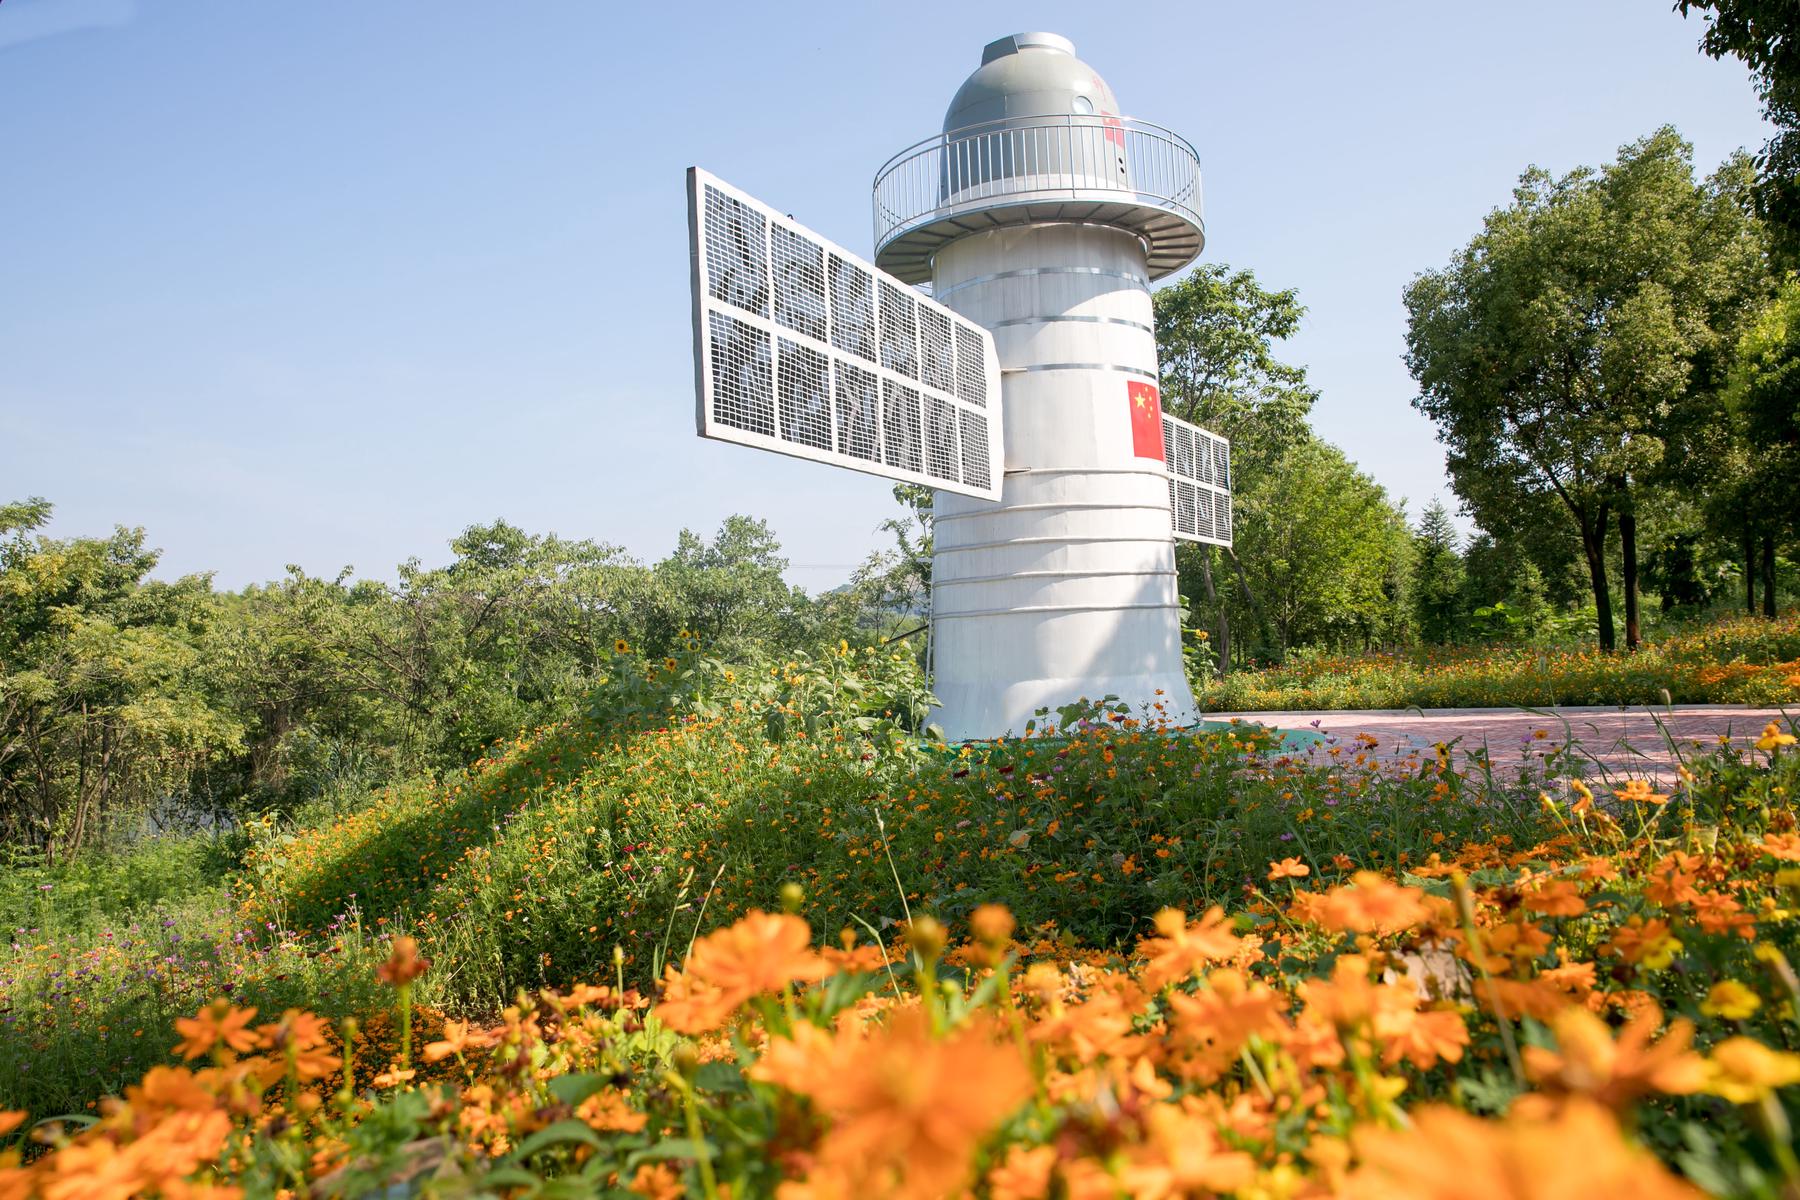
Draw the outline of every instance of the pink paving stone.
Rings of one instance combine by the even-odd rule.
[[[1349,755],[1376,739],[1368,754],[1387,762],[1434,755],[1437,743],[1450,743],[1458,766],[1466,765],[1469,755],[1485,752],[1492,768],[1504,777],[1515,777],[1519,768],[1540,768],[1546,755],[1572,740],[1589,776],[1673,779],[1677,760],[1714,748],[1725,738],[1742,750],[1755,741],[1769,721],[1792,724],[1780,710],[1721,704],[1631,708],[1583,706],[1536,710],[1496,708],[1207,713],[1207,721],[1239,719],[1287,730],[1312,730],[1331,736]]]

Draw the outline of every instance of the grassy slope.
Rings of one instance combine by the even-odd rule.
[[[1047,924],[1090,943],[1107,944],[1139,932],[1158,906],[1234,900],[1257,883],[1269,859],[1293,855],[1319,864],[1345,852],[1368,864],[1417,862],[1479,836],[1531,837],[1539,829],[1535,806],[1437,768],[1380,775],[1355,764],[1354,746],[1321,752],[1313,762],[1273,756],[1265,735],[1234,731],[1168,736],[1115,727],[1096,728],[1071,739],[973,748],[954,758],[872,756],[862,740],[839,735],[769,744],[751,716],[730,716],[650,733],[620,746],[581,724],[540,731],[444,786],[393,789],[343,821],[262,843],[250,856],[246,914],[303,929],[325,927],[354,906],[366,919],[415,929],[436,961],[429,996],[451,1008],[492,1011],[518,986],[611,975],[614,946],[623,948],[629,974],[646,979],[683,951],[695,930],[777,901],[783,883],[801,883],[815,929],[881,929],[920,909],[958,920],[981,901],[1007,902],[1028,928]]]

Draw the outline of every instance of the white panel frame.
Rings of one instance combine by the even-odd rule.
[[[1168,471],[1172,535],[1175,539],[1231,548],[1233,526],[1230,455],[1230,441],[1166,412],[1162,414],[1165,464]],[[1206,504],[1207,516],[1200,518],[1200,503]],[[1192,456],[1183,452],[1184,446],[1193,450]]]
[[[697,433],[703,437],[744,445],[949,492],[994,501],[1001,497],[1005,461],[999,364],[991,333],[852,253],[699,168],[688,170],[689,238],[692,291]],[[921,455],[930,453],[924,441],[925,413],[932,397],[951,405],[957,470],[967,471],[964,432],[971,423],[986,424],[988,485],[980,486],[842,453],[837,383],[840,363],[874,375],[877,384],[875,449],[885,460],[888,384],[910,389],[919,396]],[[913,315],[915,377],[834,346],[830,260],[833,256],[870,273],[876,357],[881,358],[882,282],[892,285],[918,306]],[[711,188],[759,213],[765,221],[764,261],[769,265],[769,316],[713,298],[704,237],[705,189]],[[719,420],[715,412],[717,393],[709,336],[711,314],[718,313],[769,334],[772,415],[776,431],[774,436]],[[821,246],[825,256],[825,336],[821,340],[776,320],[773,232],[778,225]],[[783,340],[825,356],[828,362],[831,450],[781,438],[779,345]],[[986,403],[977,405],[923,382],[923,344],[918,310],[934,311],[951,321],[952,387],[957,386],[968,341],[954,332],[964,328],[979,338]]]

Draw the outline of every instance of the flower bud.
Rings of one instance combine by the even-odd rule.
[[[916,917],[908,926],[907,935],[909,946],[925,960],[935,960],[941,953],[947,941],[947,932],[941,923],[929,915]]]

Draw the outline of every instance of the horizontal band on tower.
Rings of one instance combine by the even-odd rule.
[[[1002,367],[1001,374],[1025,373],[1051,371],[1084,370],[1114,371],[1153,380],[1159,379],[1157,372],[1117,364],[1103,363],[1045,363],[1022,366]]]
[[[1123,610],[1183,610],[1179,603],[1151,603],[1088,605],[1059,605],[1027,606],[942,613],[933,611],[932,621],[962,618],[1053,613],[1111,612]]]
[[[933,579],[932,584],[933,589],[956,585],[1001,582],[1019,579],[1042,578],[1070,579],[1077,578],[1114,577],[1174,577],[1179,573],[1173,570],[1157,569],[1129,571],[1104,569],[1089,570],[1062,570],[1026,571],[1003,575],[944,579]]]
[[[1053,315],[1010,319],[999,321],[987,327],[991,330],[1005,328],[1057,323],[1088,323],[1121,325],[1154,335],[1154,329],[1149,325],[1125,318],[1089,315]]]
[[[1058,475],[1148,475],[1164,481],[1169,477],[1166,469],[1155,469],[1127,467],[1080,466],[1076,467],[1056,467],[1008,469],[1003,473],[1007,476]]]
[[[1067,274],[1101,276],[1122,279],[1149,291],[1149,280],[1144,276],[1097,267],[1036,267],[1012,270],[973,277],[942,289],[933,288],[932,297],[940,301],[943,297],[972,286],[1003,279],[1054,274]]]
[[[1087,502],[1049,502],[1009,505],[1005,507],[934,516],[934,524],[941,524],[951,521],[981,517],[992,517],[1014,512],[1050,510],[1084,510],[1119,509],[1167,512],[1170,506],[1166,503],[1149,504],[1091,501]]]
[[[1173,541],[1172,533],[1169,537],[1071,536],[1042,536],[1017,538],[958,546],[942,546],[934,544],[933,555],[1034,544],[1081,544],[1130,542],[1160,544]]]

